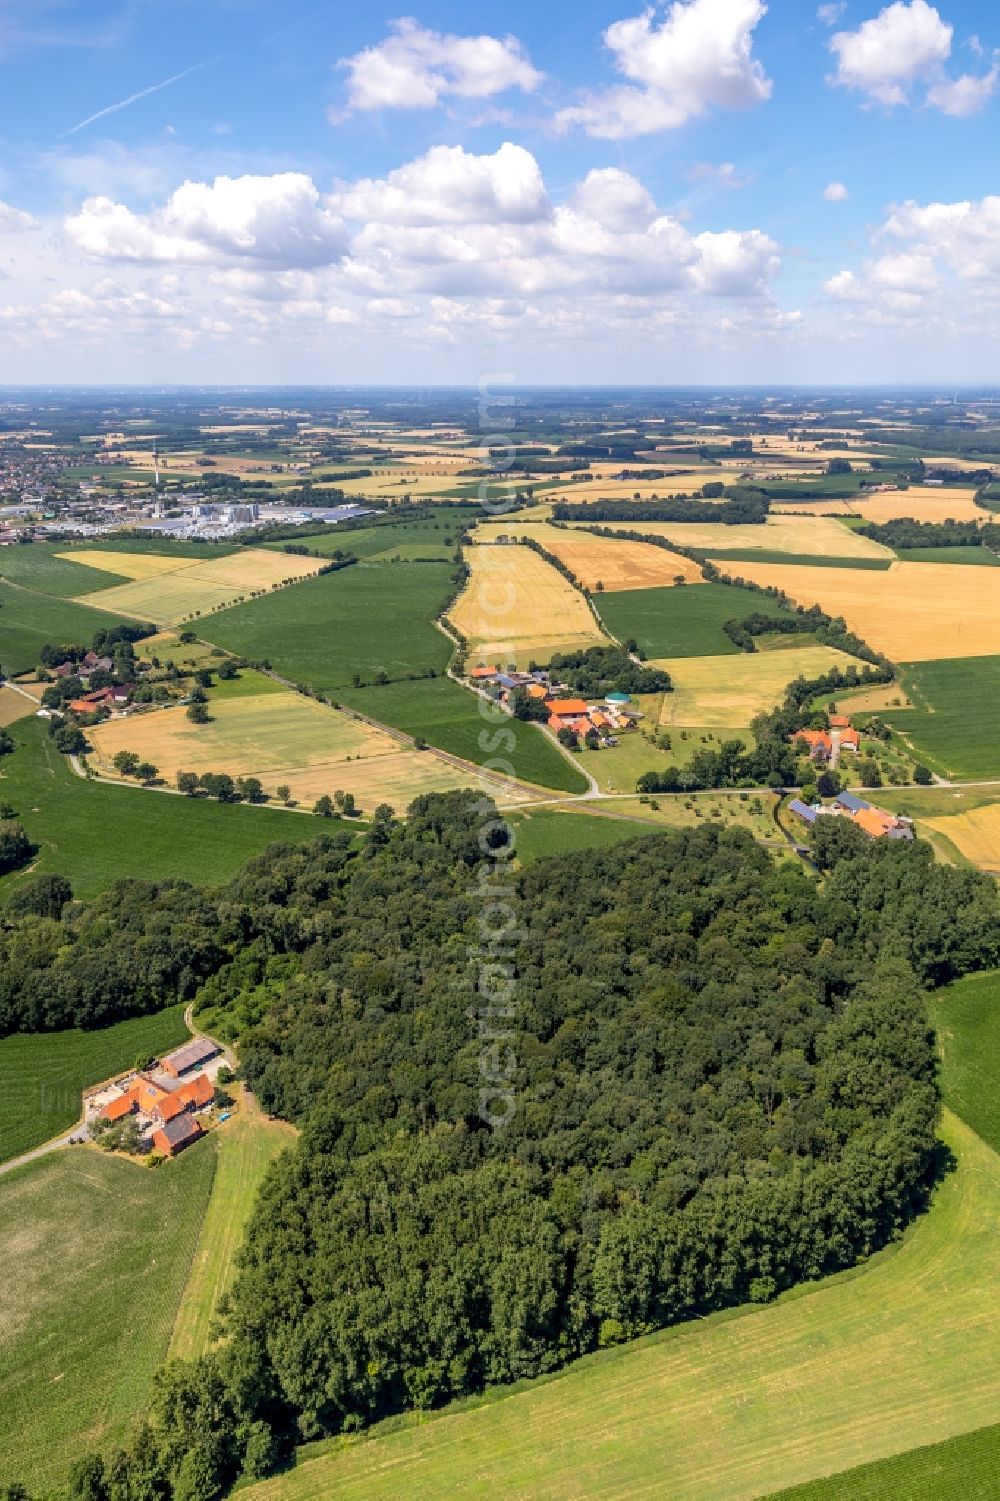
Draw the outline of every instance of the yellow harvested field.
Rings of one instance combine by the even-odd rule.
[[[71,552],[56,554],[60,558],[131,579],[135,581],[157,578],[163,575],[190,568],[198,563],[198,558],[162,555],[151,553],[133,553],[86,549],[77,549]]]
[[[325,560],[300,557],[258,549],[243,549],[230,555],[202,562],[197,559],[184,560],[191,566],[174,569],[157,577],[141,579],[78,597],[79,603],[168,626],[235,604],[257,590],[267,591],[273,587],[315,575],[324,566]],[[115,554],[130,561],[135,555]]]
[[[637,497],[643,500],[674,496],[680,494],[697,494],[703,484],[714,481],[733,483],[733,475],[716,469],[673,475],[655,480],[621,480],[610,478],[598,478],[591,480],[560,482],[558,486],[544,492],[547,499],[559,499],[574,503],[603,501],[608,499],[629,500]]]
[[[0,686],[0,730],[36,712],[36,704],[9,686]]]
[[[740,576],[760,585],[784,590],[795,602],[807,606],[818,603],[830,616],[843,616],[851,629],[894,661],[919,661],[1000,654],[1000,592],[991,568],[962,568],[936,563],[894,563],[887,571],[746,562],[739,564]]]
[[[894,554],[889,549],[855,533],[835,520],[824,516],[769,516],[764,524],[724,525],[708,525],[700,523],[642,522],[617,524],[647,535],[662,537],[681,545],[696,549],[715,550],[759,549],[770,552],[780,551],[802,556],[854,558],[891,558]],[[615,530],[615,524],[607,523],[608,529]]]
[[[203,726],[192,723],[181,706],[106,721],[89,732],[94,751],[90,761],[101,776],[115,776],[113,757],[122,749],[151,761],[171,786],[178,771],[229,773],[232,777],[255,776],[272,797],[279,785],[288,784],[296,801],[310,808],[318,797],[339,790],[354,793],[359,809],[370,814],[377,802],[388,802],[400,813],[414,797],[426,792],[450,790],[469,785],[473,776],[429,751],[422,752],[402,745],[391,736],[302,695],[288,692],[211,700],[211,721]]]
[[[854,507],[843,499],[829,498],[818,500],[772,501],[770,509],[771,517],[786,515],[802,515],[812,517],[835,516],[852,516],[858,514]]]
[[[918,521],[941,522],[947,520],[984,522],[991,520],[991,513],[974,504],[974,489],[957,487],[912,486],[906,490],[886,492],[858,498],[852,502],[851,510],[853,514],[874,522],[881,523],[900,518],[911,518]]]
[[[691,560],[660,547],[608,537],[598,537],[588,532],[563,529],[552,524],[495,524],[478,526],[476,535],[484,541],[493,540],[499,533],[536,541],[570,569],[583,586],[593,591],[600,581],[606,591],[613,591],[672,586],[679,576],[687,583],[703,583],[701,568]]]
[[[974,864],[989,872],[1000,874],[1000,802],[988,804],[962,813],[921,820],[932,829],[947,837]]]
[[[583,596],[551,564],[524,545],[473,545],[464,552],[471,571],[468,585],[449,613],[452,624],[469,642],[469,666],[495,663],[525,665],[533,659],[544,665],[554,653],[575,650],[607,642]]]
[[[834,649],[817,644],[772,651],[658,660],[653,664],[669,671],[675,691],[663,694],[660,725],[717,729],[749,725],[754,715],[772,709],[781,702],[787,685],[799,676],[818,677],[834,667],[846,667],[856,660]]]

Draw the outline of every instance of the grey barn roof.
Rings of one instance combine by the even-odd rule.
[[[183,1072],[217,1055],[219,1051],[217,1045],[204,1038],[197,1038],[166,1055],[162,1061],[169,1064],[179,1072]]]

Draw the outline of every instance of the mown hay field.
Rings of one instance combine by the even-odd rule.
[[[672,586],[679,577],[687,583],[703,583],[701,567],[684,556],[644,543],[621,540],[610,536],[600,537],[577,529],[569,530],[543,522],[519,525],[499,523],[479,526],[476,535],[481,541],[492,541],[499,533],[514,536],[521,540],[535,540],[570,569],[583,586],[593,591],[601,584],[606,591]]]
[[[171,1338],[169,1355],[181,1359],[197,1359],[212,1347],[212,1327],[221,1299],[232,1285],[237,1258],[262,1180],[270,1163],[284,1149],[293,1145],[299,1133],[289,1123],[265,1118],[255,1098],[241,1084],[236,1115],[217,1132],[217,1163],[211,1194]]]
[[[966,858],[982,869],[1000,875],[1000,803],[992,803],[952,815],[937,817],[926,820],[928,825],[951,841]]]
[[[894,661],[921,661],[1000,654],[1000,593],[992,569],[961,569],[932,563],[896,563],[885,571],[744,562],[736,565],[741,576],[762,586],[778,587],[804,607],[817,603],[831,616],[843,616],[851,629]]]
[[[257,590],[265,590],[313,576],[324,566],[323,560],[275,553],[262,549],[244,549],[225,557],[205,561],[168,559],[170,570],[82,597],[79,602],[167,626],[232,605]],[[117,569],[120,573],[154,560],[154,555],[114,554]]]
[[[209,1136],[156,1173],[82,1145],[51,1154],[0,1179],[0,1330],[0,1452],[4,1480],[17,1478],[35,1492],[64,1484],[69,1465],[86,1450],[107,1449],[126,1440],[138,1419],[149,1411],[151,1385],[165,1356],[210,1193],[215,1166],[215,1139]]]
[[[36,705],[21,693],[5,685],[0,687],[0,729],[5,727],[36,712]]]
[[[469,642],[469,665],[500,663],[525,666],[531,658],[544,665],[553,654],[604,643],[606,639],[583,596],[549,563],[525,545],[476,545],[465,550],[471,573],[467,586],[449,613],[452,624]]]
[[[853,657],[823,645],[809,645],[781,650],[715,656],[666,658],[653,663],[669,671],[675,691],[663,695],[660,724],[666,726],[728,727],[749,725],[753,717],[780,704],[787,685],[797,677],[816,678],[835,667],[858,665]]]
[[[371,812],[375,803],[387,801],[400,813],[418,794],[469,785],[469,775],[429,752],[418,752],[385,733],[291,690],[258,694],[213,696],[209,724],[193,724],[181,706],[106,722],[91,731],[92,763],[102,776],[114,776],[113,757],[121,750],[131,751],[152,762],[172,786],[179,770],[257,777],[272,798],[280,785],[289,785],[293,798],[309,807],[319,796],[339,790],[353,793],[362,811]]]
[[[759,549],[766,552],[785,552],[792,555],[824,557],[890,559],[893,555],[889,549],[854,532],[828,516],[769,516],[764,524],[722,525],[658,522],[616,523],[619,527],[666,539],[680,545],[704,551],[721,550],[730,551]],[[615,529],[615,524],[603,523],[610,529]]]
[[[245,1492],[246,1501],[376,1501],[410,1494],[431,1501],[474,1496],[560,1501],[569,1496],[608,1501],[658,1494],[679,1501],[740,1501],[1000,1420],[1000,1158],[962,1122],[946,1111],[941,1132],[958,1165],[939,1185],[931,1208],[902,1241],[861,1269],[795,1292],[764,1309],[682,1325],[661,1335],[578,1363],[558,1378],[476,1406],[405,1424],[329,1453]]]

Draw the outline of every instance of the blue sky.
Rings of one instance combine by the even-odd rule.
[[[858,0],[817,6],[788,0],[689,0],[648,8],[629,3],[360,5],[254,0],[0,0],[0,381],[471,381],[499,369],[524,382],[974,380],[1000,378],[992,346],[1000,300],[1000,190],[995,163],[1000,87],[1000,15],[984,0]]]

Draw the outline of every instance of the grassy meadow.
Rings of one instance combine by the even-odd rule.
[[[653,659],[710,655],[737,655],[738,649],[720,628],[726,621],[759,612],[775,616],[786,613],[776,604],[749,590],[718,583],[705,583],[692,587],[605,592],[595,599],[599,613],[610,631],[620,640],[634,637],[647,657]]]
[[[140,788],[83,781],[73,773],[65,757],[56,752],[41,720],[33,719],[17,723],[10,729],[18,749],[0,760],[0,798],[11,803],[37,850],[30,867],[0,878],[0,899],[29,872],[59,872],[71,881],[76,897],[91,896],[121,878],[154,879],[179,878],[206,885],[222,882],[271,843],[304,842],[331,828],[299,813],[171,796]]]
[[[122,1441],[148,1408],[150,1385],[166,1354],[211,1194],[216,1162],[216,1138],[210,1135],[158,1172],[82,1145],[46,1156],[0,1179],[0,1330],[0,1484],[18,1479],[33,1490],[63,1482],[68,1466],[84,1451]]]
[[[965,977],[933,994],[931,998],[931,1016],[937,1033],[941,1062],[941,1085],[944,1099],[995,1151],[1000,1152],[1000,970]]]
[[[183,1042],[189,1035],[183,1020],[183,1007],[179,1005],[150,1015],[132,1018],[98,1029],[10,1035],[0,1040],[0,1162],[22,1154],[74,1125],[81,1115],[81,1090],[132,1066],[137,1058],[162,1053]]]

